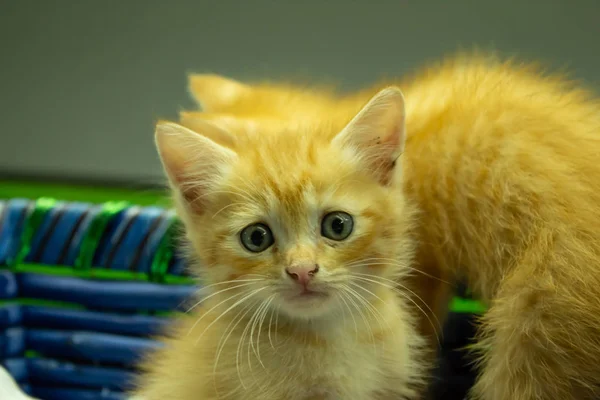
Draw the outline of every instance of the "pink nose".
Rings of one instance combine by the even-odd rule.
[[[293,265],[287,268],[286,269],[286,273],[295,281],[299,284],[306,286],[309,282],[319,270],[318,264],[299,264],[297,265]]]

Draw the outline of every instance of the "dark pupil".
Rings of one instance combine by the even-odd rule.
[[[254,246],[259,247],[263,244],[264,239],[265,235],[265,231],[264,230],[259,228],[253,231],[250,236],[250,240]]]
[[[344,227],[344,221],[341,217],[338,217],[334,218],[331,224],[331,228],[334,233],[339,234],[343,233]]]

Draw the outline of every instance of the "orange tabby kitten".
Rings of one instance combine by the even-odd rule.
[[[558,77],[547,77],[534,68],[475,57],[458,57],[426,70],[412,79],[399,83],[406,96],[407,149],[401,160],[406,204],[414,204],[420,212],[415,232],[418,238],[417,263],[420,270],[447,280],[466,279],[474,292],[491,307],[482,319],[479,338],[480,376],[472,392],[473,398],[484,400],[590,400],[600,398],[600,103],[585,91]],[[321,128],[328,125],[333,132],[350,120],[371,95],[390,83],[345,96],[322,91],[274,84],[249,85],[214,75],[192,76],[191,90],[206,111],[254,131],[278,124],[283,131],[301,121],[315,123],[314,136],[328,136]],[[414,288],[442,320],[450,294],[449,287],[424,275],[415,275]],[[204,113],[182,113],[182,124],[192,127],[205,117]],[[365,146],[382,146],[376,138],[386,130],[369,131],[373,141]],[[354,199],[373,196],[368,190],[353,192]],[[393,160],[380,153],[379,164],[388,165]],[[421,326],[426,334],[428,323],[424,317]]]
[[[212,291],[189,316],[178,321],[164,348],[148,357],[136,396],[148,400],[244,399],[263,400],[384,400],[416,398],[423,381],[425,354],[412,312],[410,292],[396,287],[411,272],[413,204],[403,198],[400,169],[394,164],[404,148],[404,99],[397,89],[386,89],[375,96],[344,129],[333,131],[329,124],[288,124],[283,131],[278,123],[271,131],[264,120],[259,133],[232,118],[194,122],[195,132],[175,123],[158,123],[155,142],[173,191],[178,212],[184,222],[191,251],[200,262],[203,281]]]

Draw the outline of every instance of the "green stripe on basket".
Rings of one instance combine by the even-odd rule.
[[[80,251],[76,259],[75,264],[76,268],[81,269],[90,269],[93,261],[94,255],[101,239],[105,229],[112,218],[127,207],[130,203],[123,201],[111,201],[103,204],[100,212],[93,219],[82,241]]]
[[[31,248],[31,243],[37,230],[43,221],[48,211],[57,204],[57,200],[47,197],[43,197],[36,200],[33,211],[29,215],[24,223],[23,233],[22,234],[20,244],[20,248],[13,260],[8,261],[8,265],[13,268],[18,268],[18,267],[30,252]]]
[[[96,268],[92,268],[83,270],[67,266],[59,266],[28,263],[22,263],[16,266],[17,271],[23,273],[35,273],[58,276],[67,276],[87,279],[106,280],[129,281],[139,281],[146,282],[150,281],[148,274],[128,271],[115,270]],[[171,276],[165,276],[163,282],[167,284],[180,285],[187,285],[194,284],[195,280],[189,277],[177,276],[169,275]]]
[[[181,228],[180,222],[177,216],[173,214],[170,220],[170,224],[159,245],[153,258],[150,270],[153,281],[166,282],[169,278],[167,274],[169,264],[174,255],[174,246],[175,236]]]

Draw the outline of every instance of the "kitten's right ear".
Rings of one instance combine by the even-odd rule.
[[[388,87],[375,95],[338,135],[333,139],[333,143],[351,149],[380,182],[384,185],[391,184],[398,158],[403,152],[405,141],[405,104],[402,92],[397,87]]]
[[[225,109],[232,104],[251,92],[250,86],[235,80],[214,74],[193,74],[188,76],[189,84],[189,92],[202,108],[205,112],[213,112]]]
[[[228,167],[234,162],[237,156],[233,150],[217,143],[216,139],[228,134],[207,121],[202,126],[202,130],[197,133],[177,124],[168,122],[161,122],[156,126],[155,141],[160,158],[171,185],[177,192],[189,210],[197,214],[202,214],[206,206],[206,195],[209,191],[223,175]]]

